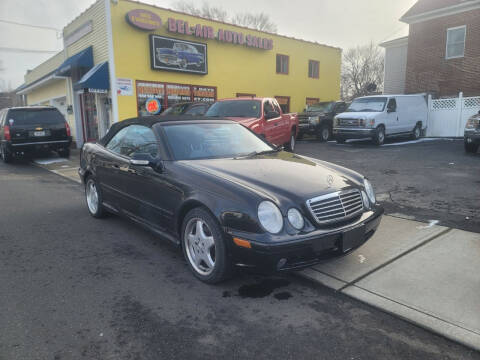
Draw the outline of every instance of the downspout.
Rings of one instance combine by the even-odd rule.
[[[108,62],[109,66],[109,70],[110,86],[112,106],[112,122],[119,122],[117,90],[116,83],[116,76],[114,58],[113,38],[112,31],[111,8],[111,4],[110,0],[104,0],[105,5],[106,19],[106,27],[108,48],[109,60]]]

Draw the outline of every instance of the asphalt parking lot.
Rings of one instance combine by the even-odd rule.
[[[416,142],[410,142],[406,139],[389,140],[384,146],[378,147],[367,141],[358,141],[341,144],[335,142],[321,143],[309,138],[298,142],[296,153],[328,161],[353,169],[366,176],[373,182],[379,202],[383,203],[387,214],[419,221],[438,221],[438,224],[470,231],[480,232],[479,200],[480,196],[480,154],[465,154],[462,139],[421,139]]]
[[[189,271],[180,251],[130,222],[112,216],[99,221],[90,217],[85,207],[82,188],[79,184],[24,162],[11,165],[0,164],[0,204],[0,281],[2,288],[0,295],[0,359],[184,359],[224,358],[292,359],[479,359],[478,353],[329,289],[288,274],[266,277],[244,274],[217,286],[208,286],[196,280]]]

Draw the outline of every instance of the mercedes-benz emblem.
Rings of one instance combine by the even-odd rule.
[[[329,188],[331,187],[334,181],[334,179],[332,175],[328,175],[327,178],[327,183]]]

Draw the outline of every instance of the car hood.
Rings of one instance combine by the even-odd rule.
[[[374,118],[380,114],[382,113],[380,112],[345,112],[336,116],[337,119],[369,119]]]
[[[312,111],[310,112],[303,112],[298,114],[299,117],[306,117],[315,116],[324,117],[328,115],[329,114],[321,111]]]
[[[311,198],[328,193],[348,188],[361,186],[364,177],[355,172],[336,165],[286,152],[280,152],[269,155],[263,155],[252,158],[198,160],[180,161],[184,165],[234,183],[254,192],[263,197],[271,198],[279,203],[286,199],[302,203]]]

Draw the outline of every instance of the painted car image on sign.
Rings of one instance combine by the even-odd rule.
[[[152,69],[157,70],[169,70],[186,72],[204,74],[208,73],[207,60],[207,48],[206,44],[191,42],[154,35],[150,35],[151,55],[151,61]]]

